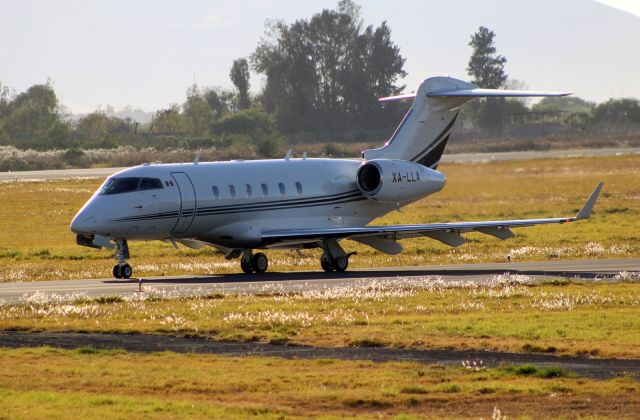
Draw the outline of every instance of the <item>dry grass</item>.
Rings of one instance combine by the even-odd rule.
[[[23,297],[19,305],[0,305],[0,330],[57,331],[136,332],[199,336],[217,340],[256,341],[324,346],[389,346],[396,347],[481,349],[517,352],[548,352],[558,354],[640,358],[640,322],[637,315],[640,308],[639,275],[623,274],[618,282],[611,281],[580,283],[565,280],[536,285],[531,278],[521,275],[500,275],[481,285],[467,281],[447,282],[434,278],[398,278],[373,282],[357,281],[347,286],[308,291],[283,292],[282,285],[265,285],[253,295],[225,294],[223,284],[214,292],[198,296],[202,291],[195,289],[192,297],[176,297],[176,292],[150,288],[130,298],[114,297],[89,298],[83,295],[64,296],[39,293]]]
[[[0,412],[8,418],[79,417],[124,418],[228,418],[249,417],[272,418],[295,417],[398,417],[402,418],[449,417],[493,418],[497,415],[512,417],[637,417],[640,413],[640,389],[637,381],[627,378],[598,381],[561,375],[551,379],[529,374],[537,368],[529,366],[477,370],[461,367],[426,366],[413,363],[377,363],[365,361],[316,360],[312,361],[249,357],[234,358],[203,355],[180,355],[171,353],[143,354],[85,349],[70,351],[43,348],[16,350],[0,350]]]
[[[359,252],[351,261],[353,268],[384,266],[437,264],[468,262],[503,262],[509,254],[516,261],[581,258],[637,257],[640,253],[640,155],[603,158],[559,159],[441,166],[449,181],[443,191],[373,222],[378,224],[421,223],[449,221],[570,215],[575,213],[600,179],[605,181],[605,187],[592,220],[571,225],[542,226],[516,230],[516,238],[505,241],[477,234],[469,234],[470,243],[455,249],[426,238],[402,241],[406,251],[398,256],[388,256],[353,242],[345,242],[346,249]],[[78,247],[68,226],[72,217],[98,186],[102,180],[67,180],[44,182],[7,183],[0,185],[0,217],[4,224],[0,232],[0,281],[88,278],[101,278],[109,275],[112,264],[110,252]],[[132,262],[137,275],[208,274],[240,271],[238,261],[228,261],[210,249],[196,251],[185,249],[175,250],[168,243],[142,243],[131,244]],[[269,251],[270,269],[277,271],[319,269],[319,252],[309,251],[302,258],[297,253]]]

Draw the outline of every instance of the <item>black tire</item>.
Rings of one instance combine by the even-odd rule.
[[[342,256],[344,257],[339,257],[335,259],[333,259],[333,265],[336,272],[344,272],[348,267],[349,260],[347,256]]]
[[[132,267],[128,264],[124,264],[121,268],[121,278],[126,279],[132,278],[131,277],[133,273]]]
[[[240,264],[242,269],[244,273],[249,274],[253,273],[254,269],[253,265],[251,261],[246,261],[243,259],[241,259],[241,263]]]
[[[122,277],[122,271],[120,266],[119,265],[115,265],[112,271],[114,278],[119,279],[123,278]]]
[[[268,259],[266,255],[262,253],[258,253],[252,256],[252,265],[255,272],[259,274],[263,273],[267,270],[268,266]]]
[[[328,259],[322,258],[321,257],[320,261],[322,269],[326,272],[332,272],[334,271],[334,267],[332,261]]]

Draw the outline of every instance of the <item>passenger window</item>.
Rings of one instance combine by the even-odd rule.
[[[250,184],[245,184],[245,188],[247,197],[251,198],[252,196],[252,188]]]
[[[298,195],[302,195],[303,194],[303,190],[302,185],[300,182],[296,182],[295,184]]]
[[[162,181],[160,179],[150,178],[141,178],[140,184],[139,186],[139,190],[163,189]]]
[[[212,186],[212,191],[214,199],[219,199],[219,190],[218,186]]]
[[[264,184],[261,184],[262,192],[263,192],[263,196],[267,197],[269,193],[268,186],[266,183],[262,183]]]
[[[286,193],[286,191],[284,183],[278,183],[278,187],[279,187],[280,194],[284,196]]]
[[[235,186],[231,185],[229,185],[229,193],[231,198],[236,198],[236,191]]]

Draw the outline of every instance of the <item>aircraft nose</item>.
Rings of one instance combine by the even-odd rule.
[[[96,217],[91,214],[84,209],[82,209],[73,219],[70,225],[71,231],[77,234],[92,234],[95,228]]]

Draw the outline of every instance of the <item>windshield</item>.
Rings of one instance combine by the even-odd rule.
[[[99,195],[108,195],[125,193],[143,190],[160,189],[164,188],[160,179],[150,178],[126,177],[128,178],[111,178],[107,180],[100,190]]]

